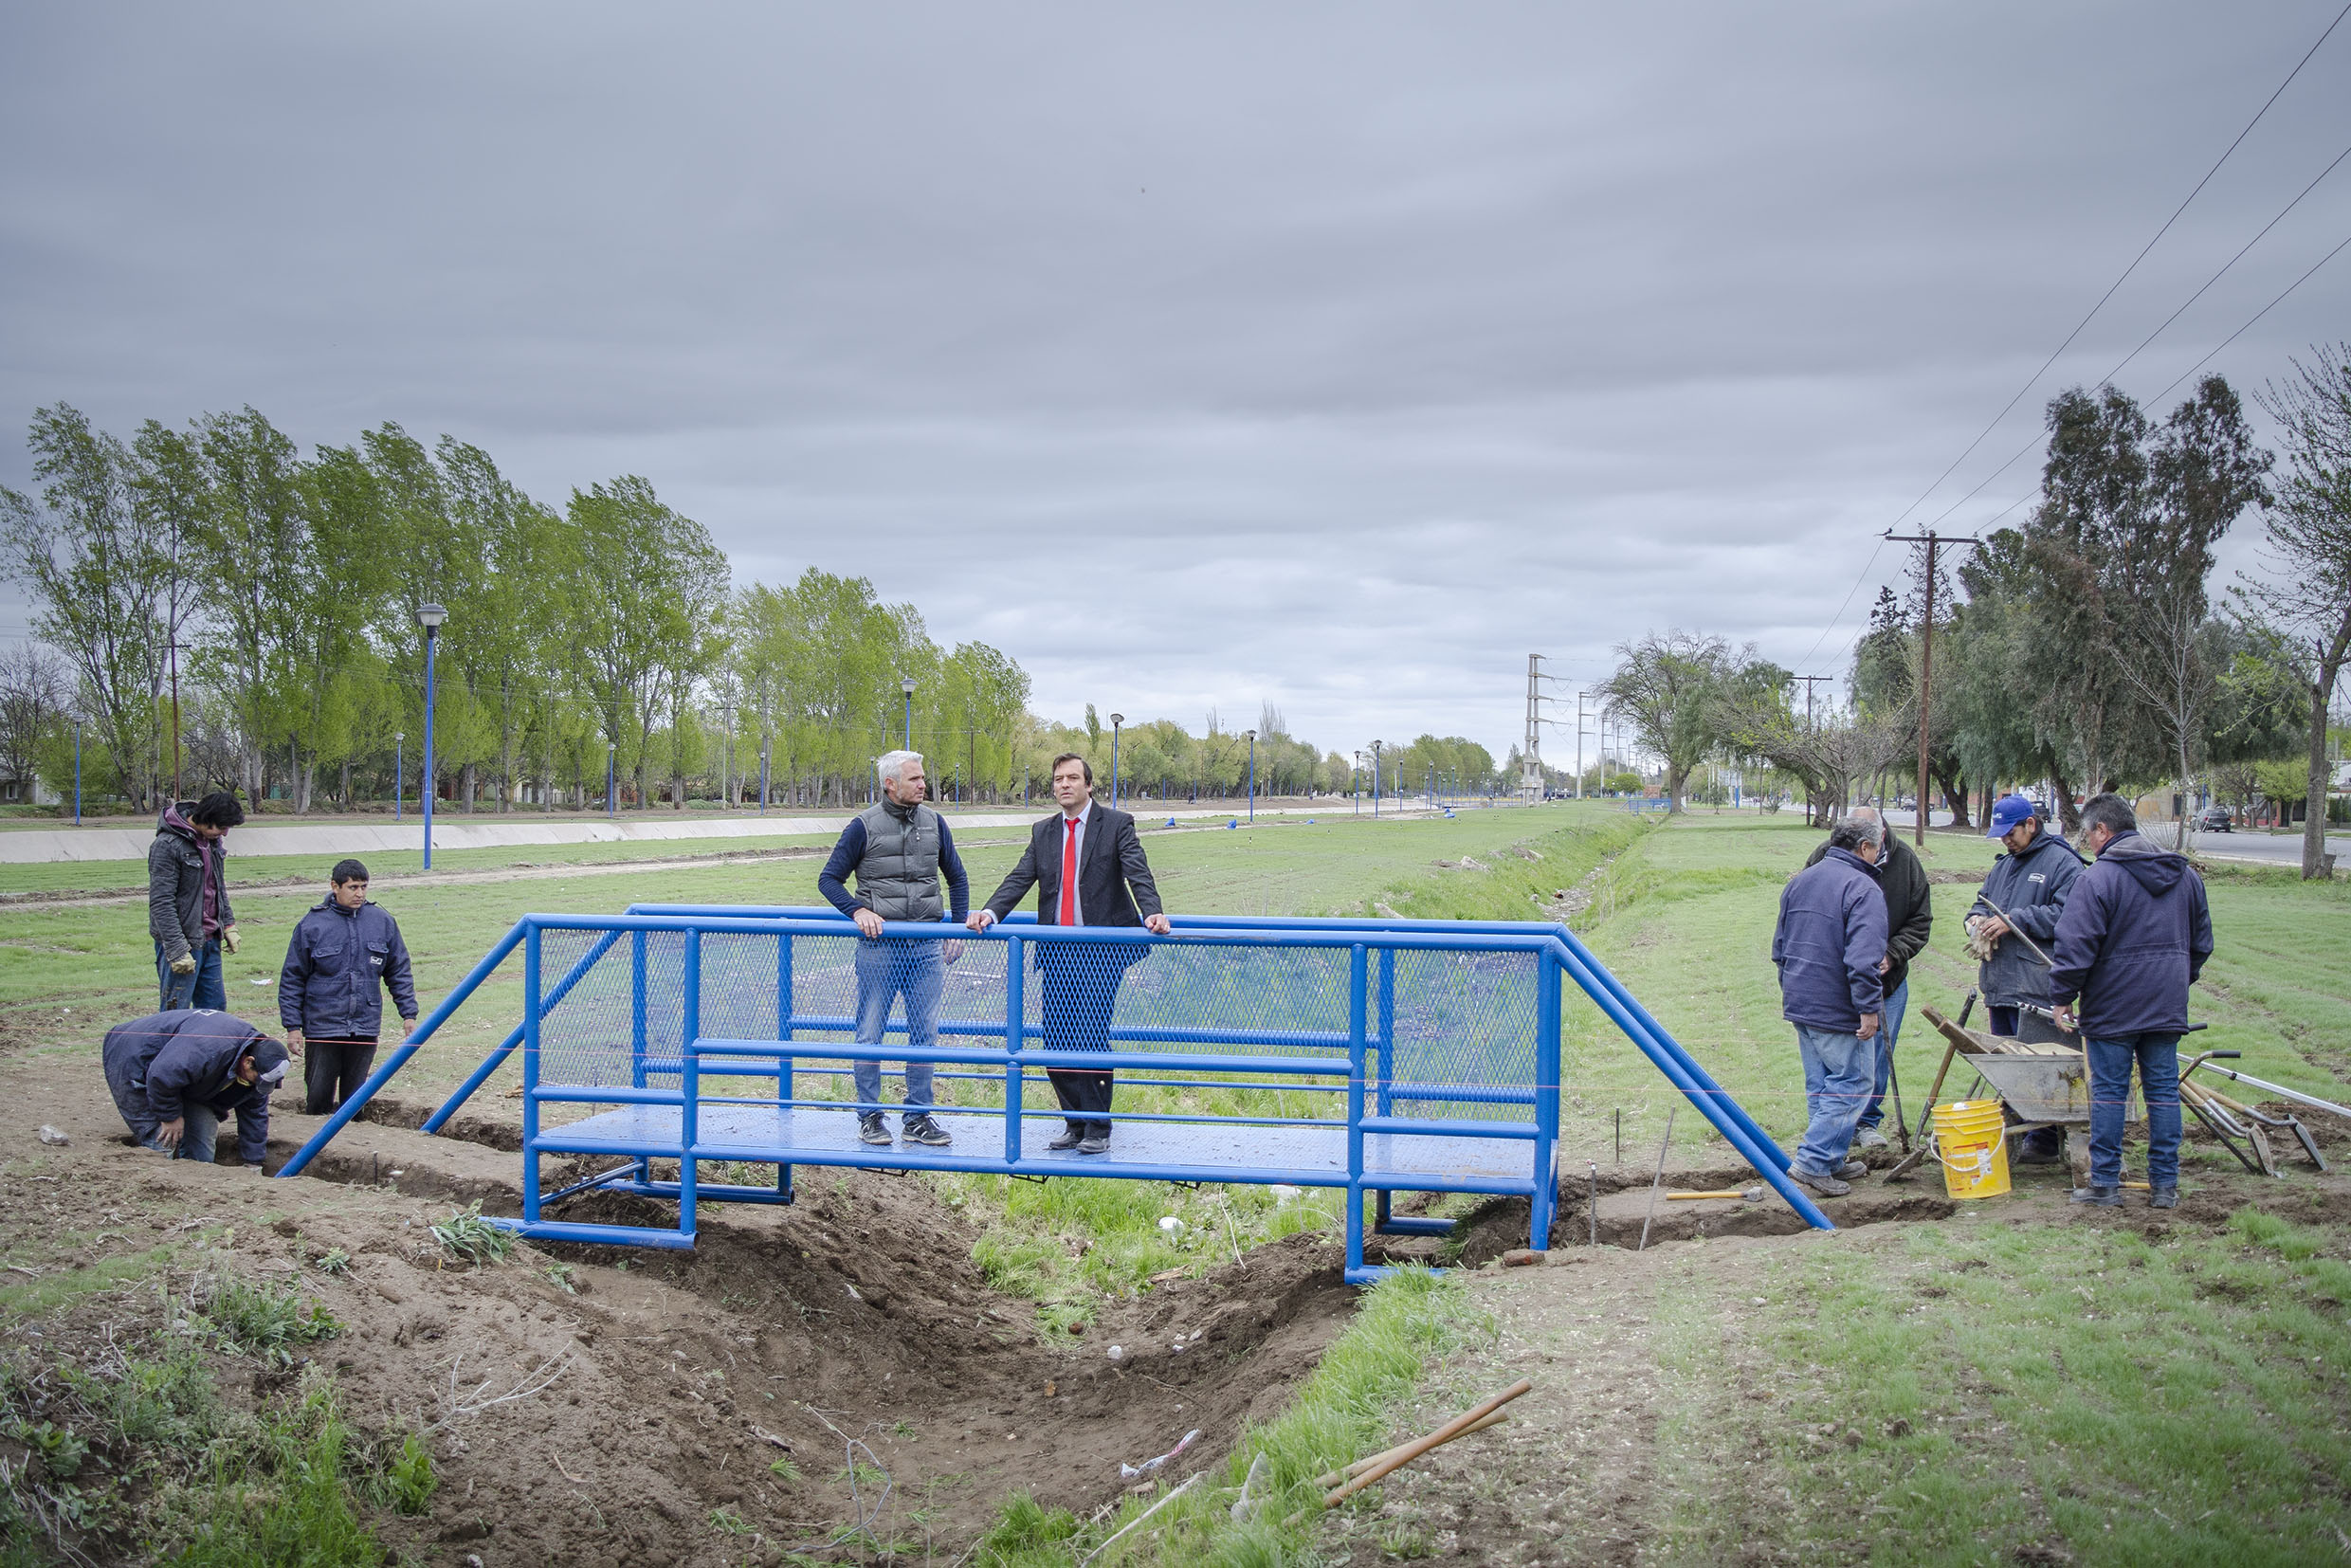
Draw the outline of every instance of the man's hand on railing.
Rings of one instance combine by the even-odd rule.
[[[991,910],[983,907],[969,914],[964,922],[967,928],[975,933],[980,933],[995,922],[995,918]]]
[[[868,939],[879,939],[882,933],[884,922],[881,917],[869,908],[860,907],[851,918],[863,936]]]
[[[1154,934],[1165,936],[1172,933],[1172,921],[1163,913],[1156,913],[1144,918],[1144,927]]]

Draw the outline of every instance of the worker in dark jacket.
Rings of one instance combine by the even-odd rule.
[[[909,1048],[933,1049],[945,965],[960,957],[960,939],[883,939],[884,921],[927,922],[962,919],[968,906],[969,881],[946,821],[923,802],[928,790],[922,756],[896,749],[876,760],[884,799],[847,823],[818,880],[819,891],[856,924],[860,937],[853,962],[858,996],[854,1041],[864,1046],[883,1045],[893,1001],[902,998]],[[901,1133],[906,1143],[948,1147],[953,1140],[935,1116],[934,1064],[919,1060],[905,1062]],[[892,1142],[883,1118],[881,1063],[868,1059],[852,1062],[861,1142],[882,1145]],[[844,880],[854,874],[858,892],[850,894]]]
[[[2133,1066],[2138,1068],[2149,1132],[2148,1173],[2152,1207],[2176,1208],[2181,1123],[2177,1058],[2178,1038],[2186,1030],[2189,993],[2214,946],[2205,887],[2187,859],[2141,836],[2130,805],[2111,793],[2095,796],[2083,807],[2084,844],[2098,859],[2079,878],[2057,926],[2050,982],[2060,1028],[2080,1030],[2087,1059],[2091,1106],[2090,1185],[2073,1193],[2073,1201],[2110,1208],[2121,1204],[2121,1140]]]
[[[1894,1066],[1894,1055],[1907,1006],[1907,964],[1929,943],[1933,921],[1931,885],[1918,855],[1896,836],[1885,833],[1883,853],[1875,867],[1886,906],[1888,938],[1881,973],[1884,992],[1873,1089],[1862,1114],[1853,1141],[1856,1147],[1884,1147],[1887,1140],[1879,1128]],[[1830,849],[1826,839],[1808,859],[1807,866],[1818,865]],[[1850,814],[1883,823],[1882,815],[1872,808],[1859,808]]]
[[[244,822],[244,811],[232,793],[215,792],[195,802],[176,802],[163,809],[149,853],[149,913],[162,1011],[226,1007],[220,955],[238,951],[239,938],[228,897],[225,875],[226,832]]]
[[[1798,872],[1783,891],[1772,956],[1779,972],[1784,1016],[1795,1029],[1804,1065],[1809,1125],[1790,1169],[1796,1180],[1821,1195],[1841,1196],[1850,1192],[1848,1180],[1867,1168],[1849,1157],[1854,1127],[1873,1087],[1887,936],[1886,903],[1876,870],[1886,836],[1882,821],[1850,814],[1834,826],[1823,859]]]
[[[1979,957],[1978,991],[1986,1006],[1989,1033],[2013,1038],[2020,1032],[2021,1008],[2050,1006],[2047,956],[2054,941],[2057,923],[2085,863],[2061,835],[2050,833],[2034,804],[2025,795],[2010,794],[1995,803],[1985,836],[2001,839],[2006,851],[1996,860],[1966,920],[1969,951]],[[2027,1134],[2014,1157],[2017,1164],[2056,1164],[2064,1159],[2062,1129],[2048,1126]]]
[[[1966,919],[1971,947],[1988,953],[1980,961],[1978,985],[1994,1035],[2015,1036],[2020,1005],[2050,1006],[2048,967],[2032,949],[2049,954],[2063,909],[2085,864],[2062,836],[2049,833],[2032,800],[2014,793],[1996,802],[1985,836],[2001,839],[2006,852],[1996,858]],[[2030,941],[2007,939],[2019,934]]]
[[[330,895],[302,917],[290,939],[277,992],[288,1049],[305,1060],[305,1111],[316,1116],[337,1109],[367,1079],[380,1036],[382,992],[389,988],[401,1019],[403,1040],[419,1013],[409,956],[395,920],[381,906],[368,901],[369,874],[362,862],[347,858],[332,868]]]
[[[122,1024],[107,1031],[101,1057],[109,1089],[134,1138],[145,1147],[173,1158],[212,1163],[220,1120],[233,1111],[237,1118],[239,1151],[246,1168],[259,1172],[266,1151],[269,1094],[285,1074],[285,1048],[245,1020],[215,1010],[172,1010]]]

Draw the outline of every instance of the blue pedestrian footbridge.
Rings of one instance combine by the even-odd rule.
[[[832,908],[637,904],[623,916],[525,915],[277,1175],[296,1176],[504,962],[520,957],[523,1017],[423,1125],[433,1134],[518,1051],[522,1084],[522,1216],[500,1222],[536,1240],[691,1249],[702,1201],[791,1203],[795,1166],[1321,1187],[1345,1193],[1347,1278],[1367,1283],[1366,1233],[1442,1233],[1449,1222],[1394,1214],[1397,1193],[1470,1193],[1528,1197],[1531,1249],[1545,1249],[1556,1209],[1563,987],[1575,984],[1810,1225],[1831,1223],[1788,1174],[1789,1158],[1569,930],[1553,922],[1179,917],[1167,937],[1133,928],[1046,926],[1022,914],[975,937],[957,925],[890,923],[871,941]],[[857,1069],[885,1073],[878,1108],[892,1112],[909,1066],[930,1068],[951,1145],[866,1144],[858,1136]],[[1108,1152],[1049,1149],[1065,1124],[1049,1074],[1116,1073]],[[552,1218],[563,1199],[594,1190],[675,1202],[674,1228]],[[894,994],[879,1044],[857,1044],[862,968],[867,995]],[[552,1192],[541,1187],[547,1156],[603,1168]],[[937,1024],[927,1044],[907,1037],[906,994]],[[774,1182],[741,1180],[744,1166],[775,1168]]]

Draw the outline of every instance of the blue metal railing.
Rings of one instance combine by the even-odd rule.
[[[885,925],[885,940],[997,942],[1006,947],[1001,1016],[940,1018],[932,1047],[809,1039],[854,1030],[855,1019],[836,1010],[798,1010],[795,947],[812,939],[847,947],[854,930],[831,908],[638,904],[625,917],[526,916],[279,1174],[298,1175],[518,945],[524,951],[525,1015],[423,1125],[437,1132],[519,1047],[523,1050],[524,1231],[547,1238],[690,1247],[699,1193],[738,1201],[790,1201],[793,1163],[1028,1174],[1092,1174],[1188,1181],[1281,1181],[1348,1189],[1350,1276],[1364,1276],[1361,1196],[1375,1194],[1384,1222],[1392,1190],[1505,1192],[1530,1196],[1532,1244],[1544,1246],[1557,1200],[1561,978],[1572,980],[1811,1225],[1829,1229],[1828,1219],[1787,1176],[1788,1158],[1575,936],[1558,924],[1183,917],[1170,938],[1124,928],[1053,928],[1018,915],[978,937],[939,924]],[[1226,1018],[1113,1025],[1101,1050],[1030,1049],[1044,1030],[1027,1017],[1025,952],[1043,945],[1065,951],[1139,944],[1158,948],[1346,954],[1345,1028],[1239,1027]],[[1024,1085],[1047,1067],[1220,1074],[1214,1081],[1162,1075],[1128,1085],[1345,1094],[1344,1118],[1121,1109],[1110,1121],[1344,1131],[1344,1171],[1177,1161],[1083,1166],[1023,1156]],[[840,1076],[851,1062],[883,1061],[963,1067],[944,1077],[1002,1085],[1000,1107],[939,1107],[944,1115],[1002,1119],[1001,1155],[745,1144],[703,1136],[703,1106],[843,1111],[851,1102],[798,1097],[795,1073]],[[1461,1083],[1399,1079],[1397,959],[1412,954],[1532,958],[1536,979],[1528,1016],[1501,1019],[1533,1046],[1525,1080]],[[679,1229],[583,1225],[543,1218],[538,1154],[612,1152],[612,1140],[541,1125],[541,1104],[579,1103],[676,1111],[676,1134],[646,1135],[623,1150],[630,1165],[580,1184],[677,1199]],[[545,1082],[547,1020],[627,937],[629,1084]],[[705,938],[771,938],[776,945],[773,1039],[703,1036]],[[1523,1176],[1367,1169],[1365,1137],[1519,1141],[1530,1145]],[[680,1028],[675,1048],[652,1043],[647,957],[652,939],[678,957],[677,995],[661,998],[661,1021]],[[777,1164],[776,1190],[705,1187],[695,1167],[709,1158]],[[592,938],[550,986],[541,982],[543,939],[553,933]],[[772,1080],[773,1095],[704,1094],[704,1077]],[[653,1180],[653,1158],[679,1160],[677,1182]],[[1456,1106],[1454,1115],[1405,1116],[1401,1106]],[[1479,1105],[1518,1112],[1518,1119],[1478,1117]],[[1406,1220],[1396,1230],[1429,1230],[1433,1222]]]

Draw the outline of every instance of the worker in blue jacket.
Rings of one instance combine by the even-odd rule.
[[[1885,837],[1883,821],[1872,816],[1849,815],[1835,823],[1825,857],[1795,874],[1783,891],[1771,956],[1779,972],[1784,1016],[1795,1029],[1804,1068],[1809,1122],[1789,1174],[1821,1196],[1846,1196],[1850,1179],[1867,1171],[1863,1161],[1849,1158],[1856,1126],[1873,1092],[1888,936],[1887,909],[1877,873]]]
[[[232,1112],[236,1115],[240,1154],[247,1169],[260,1171],[266,1150],[269,1094],[285,1075],[286,1049],[247,1021],[218,1010],[168,1011],[116,1026],[105,1036],[101,1057],[109,1089],[134,1138],[143,1146],[172,1158],[212,1163],[220,1121]]]
[[[1995,860],[1965,920],[1968,951],[1979,959],[1978,989],[1986,1009],[1988,1032],[2013,1038],[2020,1033],[2022,1006],[2050,1006],[2047,961],[2061,916],[2085,863],[2060,834],[2050,832],[2032,799],[2012,793],[1995,803],[1985,835],[2001,841],[2005,851]],[[2017,1164],[2056,1163],[2064,1159],[2062,1130],[2050,1126],[2029,1133],[2014,1157]]]
[[[395,920],[368,898],[369,874],[362,862],[346,858],[333,867],[329,896],[304,914],[292,934],[279,982],[279,1006],[290,1050],[305,1059],[305,1111],[316,1116],[337,1109],[366,1081],[380,1037],[383,991],[389,988],[401,1018],[403,1041],[419,1013],[409,956]]]
[[[2139,1071],[2149,1134],[2148,1173],[2152,1208],[2177,1207],[2181,1120],[2176,1047],[2188,1023],[2189,993],[2214,947],[2206,889],[2185,856],[2160,848],[2139,833],[2134,811],[2120,796],[2105,793],[2083,806],[2083,843],[2098,859],[2077,881],[2056,930],[2050,982],[2059,1027],[2082,1034],[2089,1076],[2091,1131],[2089,1185],[2071,1194],[2074,1202],[2110,1208],[2121,1204],[2121,1141],[2133,1067]]]

